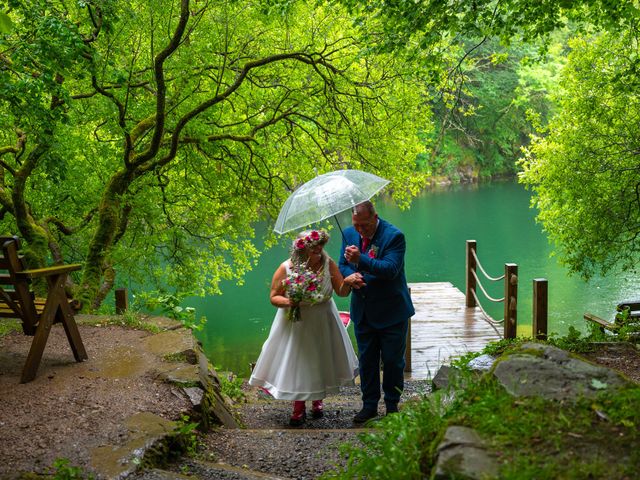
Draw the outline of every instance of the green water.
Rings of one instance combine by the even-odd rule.
[[[426,192],[414,200],[409,210],[402,211],[394,205],[379,199],[376,204],[380,216],[402,229],[407,239],[406,270],[408,282],[450,282],[464,292],[465,244],[467,239],[476,239],[479,259],[489,275],[498,276],[504,274],[504,263],[517,263],[519,271],[518,324],[524,326],[520,331],[526,332],[526,325],[531,323],[532,279],[543,277],[549,280],[549,331],[565,334],[570,324],[584,331],[583,312],[590,312],[607,319],[612,319],[615,306],[619,301],[640,296],[637,280],[631,275],[595,278],[587,284],[576,276],[570,277],[551,254],[551,248],[539,225],[534,222],[535,212],[529,208],[530,193],[516,183],[501,182],[475,186],[465,186]],[[247,376],[249,363],[254,362],[269,331],[275,310],[269,303],[268,296],[271,277],[276,268],[287,256],[287,245],[282,245],[265,252],[258,266],[248,274],[244,286],[238,286],[231,282],[223,284],[223,296],[190,299],[189,304],[208,319],[206,328],[198,335],[215,366]],[[341,244],[338,230],[334,229],[326,251],[336,259]],[[488,313],[497,319],[503,318],[502,305],[484,301],[479,291],[479,297]],[[503,296],[503,283],[482,282],[490,295],[499,298]],[[350,214],[346,212],[338,218],[342,226],[350,225]],[[348,310],[348,300],[337,298],[338,309]]]

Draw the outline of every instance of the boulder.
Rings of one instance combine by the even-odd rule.
[[[476,431],[470,428],[461,426],[450,426],[446,431],[443,439],[437,449],[437,458],[434,477],[435,480],[477,480],[497,477],[499,468],[497,461],[486,449],[482,440]]]
[[[524,343],[518,351],[506,356],[498,362],[493,372],[496,378],[511,395],[518,396],[538,396],[549,399],[574,401],[581,397],[593,398],[599,391],[607,389],[612,390],[625,386],[629,382],[618,373],[610,369],[595,365],[571,355],[565,351],[549,345],[534,343]]]

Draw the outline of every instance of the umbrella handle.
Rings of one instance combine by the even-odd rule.
[[[338,216],[334,215],[334,218],[339,229],[342,237],[343,242],[346,244],[346,239],[337,217]]]

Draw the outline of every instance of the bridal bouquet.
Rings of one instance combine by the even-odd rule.
[[[284,287],[288,298],[297,303],[304,301],[312,304],[323,300],[323,296],[320,290],[321,279],[316,273],[299,265],[292,272],[283,282]],[[295,322],[301,320],[299,305],[290,308],[287,314],[288,320]]]

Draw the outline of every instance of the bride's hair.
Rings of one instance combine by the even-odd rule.
[[[305,230],[300,232],[295,240],[293,241],[291,249],[291,259],[294,264],[304,263],[308,258],[308,249],[317,245],[321,245],[323,246],[328,242],[330,237],[326,230],[321,229],[319,230]],[[325,252],[322,252],[324,257]]]

